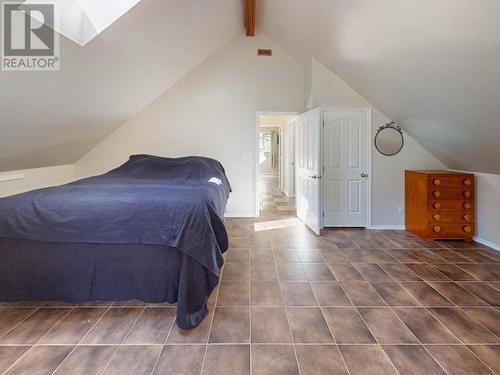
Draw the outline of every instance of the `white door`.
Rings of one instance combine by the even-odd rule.
[[[320,214],[320,129],[320,110],[316,109],[299,115],[296,128],[296,167],[297,176],[296,193],[296,201],[297,215],[314,233],[319,234],[321,225]]]
[[[348,227],[367,227],[368,221],[368,112],[364,110],[341,111],[333,110],[323,112],[324,128],[323,134],[324,164],[323,179],[324,212],[323,227],[341,226]]]
[[[285,170],[285,187],[284,191],[287,196],[292,197],[295,195],[294,187],[295,183],[295,141],[294,137],[295,131],[295,120],[286,125],[284,129],[284,136],[283,143],[285,147],[285,154],[284,158]]]

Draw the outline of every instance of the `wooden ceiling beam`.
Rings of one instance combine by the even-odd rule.
[[[255,36],[256,14],[256,0],[246,0],[245,3],[245,16],[246,32],[246,36],[251,37]]]

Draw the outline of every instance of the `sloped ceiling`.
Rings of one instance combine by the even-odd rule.
[[[142,0],[138,5],[83,48],[61,36],[61,70],[57,72],[0,72],[0,171],[73,163],[120,124],[142,110],[163,92],[225,44],[242,29],[242,5],[240,0],[212,0],[208,1],[190,0]]]
[[[450,168],[479,171],[500,174],[500,1],[491,0],[260,0],[259,26],[269,36],[304,64],[308,64],[313,56],[338,75],[391,118],[401,122],[408,133]]]

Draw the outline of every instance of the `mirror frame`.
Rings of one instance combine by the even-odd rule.
[[[375,147],[379,153],[385,156],[394,156],[400,153],[404,146],[405,142],[403,132],[401,127],[394,122],[390,122],[379,127],[376,134],[374,138],[374,143]],[[401,139],[401,145],[397,152],[390,154],[385,153],[380,150],[377,144],[377,138],[381,131],[387,129],[393,129],[400,133]]]

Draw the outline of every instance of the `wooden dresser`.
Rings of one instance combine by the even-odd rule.
[[[450,239],[472,240],[475,230],[474,197],[475,193],[474,184],[474,175],[472,174],[443,171],[405,171],[405,224],[407,230],[425,240]]]

